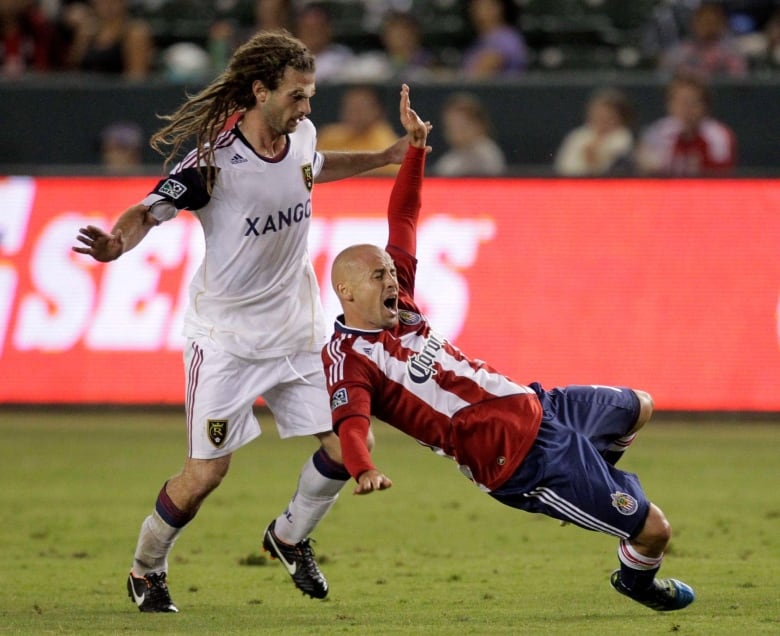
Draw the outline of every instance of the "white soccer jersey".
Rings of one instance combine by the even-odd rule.
[[[314,179],[323,166],[323,156],[316,151],[316,129],[309,120],[303,120],[294,133],[287,135],[287,149],[281,158],[271,160],[258,156],[236,127],[221,134],[215,142],[215,158],[218,174],[210,197],[207,191],[194,150],[162,180],[144,201],[148,206],[164,200],[172,203],[178,210],[187,208],[200,220],[205,238],[205,257],[190,284],[190,305],[185,316],[184,335],[189,337],[208,336],[229,352],[242,357],[259,359],[286,355],[298,351],[318,352],[327,339],[326,328],[318,284],[308,251],[308,234],[312,212],[311,193]],[[165,214],[166,204],[152,208],[152,214],[162,221],[176,214]]]

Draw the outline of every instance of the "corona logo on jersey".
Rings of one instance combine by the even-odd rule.
[[[421,351],[411,356],[407,362],[407,372],[411,380],[416,383],[421,384],[427,381],[431,376],[437,374],[433,366],[436,360],[436,355],[443,345],[443,340],[438,337],[431,331]]]

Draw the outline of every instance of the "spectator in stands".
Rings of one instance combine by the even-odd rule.
[[[331,151],[372,151],[385,148],[397,141],[398,136],[389,120],[377,89],[367,85],[349,87],[341,97],[338,122],[320,126],[318,134],[317,150],[322,152]],[[398,165],[391,165],[362,174],[371,176],[382,175],[394,175],[398,169]]]
[[[683,74],[675,77],[667,86],[667,115],[649,126],[642,136],[636,154],[636,160],[639,172],[646,175],[691,177],[702,176],[724,176],[731,173],[736,164],[736,138],[731,128],[710,116],[711,98],[709,88],[705,81],[697,76]]]
[[[468,0],[468,15],[470,23],[476,33],[476,38],[464,53],[461,70],[468,78],[477,79],[512,76],[524,72],[528,65],[528,51],[524,40],[517,26],[517,6],[514,0]]]
[[[780,67],[780,9],[778,9],[769,19],[765,25],[763,31],[765,46],[765,55],[770,64],[776,67]]]
[[[178,41],[165,48],[159,56],[159,70],[170,80],[176,82],[206,82],[213,76],[212,59],[208,52],[201,46],[191,41]]]
[[[381,48],[373,48],[357,56],[348,74],[348,78],[360,81],[375,80],[387,81],[391,80],[405,82],[430,80],[437,72],[437,59],[433,52],[423,46],[423,33],[420,23],[412,14],[398,11],[390,11],[384,15],[379,31]]]
[[[633,119],[633,106],[624,91],[613,88],[607,88],[598,91],[588,100],[584,124],[568,133],[564,138],[556,154],[554,165],[556,173],[563,176],[601,176],[629,173],[631,155],[633,150],[634,140],[632,129]]]
[[[262,30],[272,30],[283,29],[290,30],[293,25],[295,11],[293,5],[292,0],[255,0],[255,12],[256,26],[255,31]]]
[[[507,168],[504,154],[491,135],[492,126],[488,114],[480,100],[473,93],[455,93],[445,103],[442,110],[443,133],[448,149],[432,166],[433,174],[446,177],[469,176],[496,176],[504,174]]]
[[[383,47],[383,58],[387,77],[406,81],[426,79],[432,75],[436,62],[434,54],[423,45],[423,33],[420,24],[412,14],[401,12],[389,12],[383,20],[380,36]]]
[[[329,11],[325,5],[316,3],[305,5],[298,11],[295,22],[295,34],[308,48],[314,54],[317,71],[317,78],[320,83],[335,79],[348,73],[350,64],[355,60],[354,52],[347,46],[334,41],[333,36],[332,19]]]
[[[48,71],[52,66],[51,52],[53,32],[52,26],[35,2],[31,0],[0,0],[0,77],[16,77],[31,71]]]
[[[759,69],[775,69],[780,67],[780,8],[769,17],[761,30],[744,35],[740,40],[740,47],[748,58],[750,66]]]
[[[638,30],[637,38],[642,58],[648,62],[655,61],[656,66],[663,52],[670,50],[686,37],[693,12],[698,4],[698,0],[689,0],[673,2],[657,2],[654,7],[648,9],[648,13],[645,21]]]
[[[215,22],[209,30],[208,47],[213,69],[217,72],[225,67],[233,53],[236,49],[258,31],[283,29],[292,31],[294,22],[294,8],[291,0],[254,0],[254,22],[250,24],[244,24],[235,19],[221,19]]]
[[[723,6],[719,3],[705,2],[694,11],[691,22],[691,30],[690,35],[661,55],[660,69],[671,73],[684,72],[694,72],[706,77],[722,76],[731,77],[744,77],[747,73],[747,61],[730,32],[727,15]]]
[[[145,20],[131,18],[126,0],[90,0],[89,3],[76,2],[67,6],[64,10],[64,19],[73,31],[73,41],[69,58],[69,67],[83,71],[121,75],[130,79],[142,79],[148,76],[152,70],[155,50],[151,28]]]
[[[101,131],[100,140],[101,165],[107,173],[114,175],[121,175],[136,174],[142,171],[143,167],[142,162],[144,135],[142,128],[136,123],[128,121],[118,121],[108,125]]]

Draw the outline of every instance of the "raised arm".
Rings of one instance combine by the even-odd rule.
[[[429,121],[422,121],[418,115],[411,107],[410,90],[408,85],[402,83],[399,109],[400,121],[406,132],[410,145],[414,147],[423,149],[428,153],[431,149],[427,144],[427,136],[431,130],[432,126]]]
[[[361,173],[388,165],[400,163],[408,143],[406,138],[402,137],[391,146],[383,151],[371,152],[341,152],[331,151],[323,152],[324,161],[323,166],[315,181],[319,183],[334,181],[350,177]],[[400,153],[401,158],[397,158]]]
[[[358,483],[353,492],[360,495],[392,487],[392,481],[373,464],[369,443],[372,390],[372,380],[370,375],[360,376],[361,365],[337,350],[338,344],[323,349],[323,358],[330,391],[343,391],[343,397],[349,392],[349,399],[336,400],[337,406],[333,412],[334,426],[340,440],[343,464]],[[394,248],[404,251],[413,256],[416,242],[416,224],[421,202],[420,194],[423,177],[425,155],[429,149],[426,145],[430,124],[422,121],[411,107],[408,86],[403,85],[401,91],[400,116],[410,144],[393,187],[388,208],[388,220],[390,231],[390,241]],[[398,261],[398,283],[412,294],[414,274],[414,259],[396,253],[404,264]],[[353,374],[344,386],[333,385],[332,374],[327,370],[335,364],[343,365],[341,373],[347,368]],[[336,260],[344,258],[345,250]],[[338,265],[334,264],[334,272],[338,271]],[[339,273],[333,280],[339,281]]]
[[[416,227],[421,205],[421,192],[426,152],[430,149],[427,145],[427,136],[431,126],[429,122],[424,122],[411,107],[408,85],[403,84],[401,92],[400,115],[401,122],[407,132],[410,145],[395,181],[388,203],[388,218],[389,232],[388,245],[402,250],[413,256],[416,256]]]

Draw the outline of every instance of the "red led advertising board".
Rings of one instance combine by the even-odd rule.
[[[430,180],[425,182],[419,236],[417,297],[436,329],[471,356],[486,360],[521,384],[539,380],[546,387],[577,383],[633,386],[651,392],[660,410],[780,411],[780,360],[778,304],[780,288],[780,180]],[[80,226],[95,224],[108,229],[120,212],[143,197],[156,181],[152,178],[14,178],[0,181],[0,403],[53,403],[180,404],[184,397],[181,325],[189,281],[203,252],[200,224],[187,212],[153,230],[139,246],[108,266],[70,251]],[[347,244],[386,241],[385,208],[392,183],[391,179],[353,179],[315,187],[310,245],[328,318],[338,314],[335,299],[327,284],[331,259]]]

